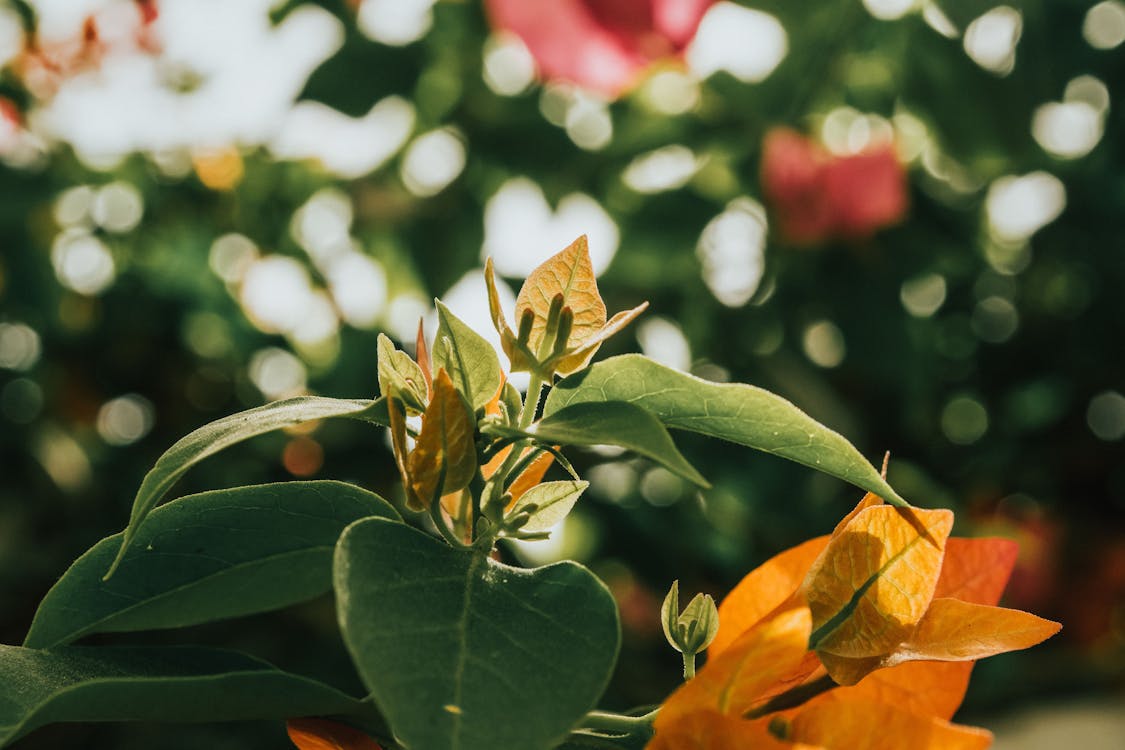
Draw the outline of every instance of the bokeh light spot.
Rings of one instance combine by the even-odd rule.
[[[116,446],[128,445],[142,438],[150,432],[155,418],[155,409],[149,400],[137,394],[126,394],[106,402],[100,407],[96,422],[98,433],[108,444]]]
[[[708,223],[701,234],[696,251],[701,262],[703,279],[708,288],[719,302],[728,307],[739,307],[747,303],[758,289],[764,270],[764,251],[768,228],[765,210],[760,204],[747,198],[740,198],[731,202],[724,211]]]
[[[1125,41],[1125,4],[1117,0],[1106,0],[1095,5],[1088,10],[1084,20],[1082,32],[1085,39],[1094,49],[1105,50],[1113,49]]]
[[[453,181],[463,171],[466,161],[466,152],[464,143],[458,131],[452,128],[444,128],[421,135],[411,143],[403,157],[402,170],[402,178],[407,188],[416,195],[426,197],[437,194]]]
[[[269,399],[278,399],[298,395],[306,389],[306,370],[302,362],[292,353],[276,347],[268,347],[255,352],[249,363],[249,377],[256,387]]]
[[[1114,441],[1122,439],[1125,435],[1125,396],[1118,392],[1110,390],[1095,395],[1089,403],[1086,414],[1087,425],[1093,434],[1101,440]]]
[[[844,360],[846,353],[846,348],[843,334],[839,327],[827,320],[821,320],[811,324],[805,328],[802,338],[802,347],[809,360],[820,367],[831,368],[838,366]]]
[[[730,2],[718,2],[704,15],[697,33],[685,56],[690,70],[702,78],[724,70],[745,83],[761,82],[772,73],[784,58],[788,50],[788,42],[785,30],[777,18],[765,12],[740,6]]]
[[[942,305],[946,299],[947,287],[944,277],[935,273],[926,273],[908,280],[903,283],[900,289],[900,299],[907,312],[914,317],[925,318],[932,316]]]
[[[35,365],[41,354],[41,341],[38,333],[30,327],[21,323],[5,323],[0,323],[0,368],[18,371],[26,371]]]
[[[942,432],[950,442],[959,445],[970,445],[978,441],[987,431],[989,424],[988,412],[980,401],[968,395],[959,395],[950,399],[942,410],[940,419]]]

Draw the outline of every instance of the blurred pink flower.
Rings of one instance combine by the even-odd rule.
[[[656,61],[680,55],[695,35],[702,17],[715,0],[486,0],[486,7],[493,27],[514,33],[521,38],[536,61],[542,76],[548,79],[562,79],[611,97],[617,97],[634,85],[646,68]]]
[[[887,143],[851,156],[834,156],[818,144],[790,129],[776,128],[767,133],[763,142],[761,176],[764,195],[771,208],[778,231],[784,240],[796,245],[814,245],[833,239],[863,239],[902,220],[908,208],[908,192],[905,172],[897,157],[893,144]]]

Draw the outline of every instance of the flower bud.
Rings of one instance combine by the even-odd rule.
[[[701,593],[696,595],[681,613],[679,609],[678,579],[672,585],[664,601],[661,611],[662,624],[667,640],[676,650],[688,655],[694,655],[706,649],[713,640],[718,630],[719,621],[717,608],[712,597]]]

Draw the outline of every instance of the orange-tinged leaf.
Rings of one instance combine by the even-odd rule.
[[[805,542],[776,555],[746,575],[719,604],[720,628],[709,649],[709,657],[714,658],[729,647],[738,637],[784,602],[800,587],[810,567],[828,543],[830,537],[822,536]]]
[[[788,738],[794,741],[821,745],[829,750],[938,750],[983,750],[991,745],[992,735],[987,730],[952,724],[941,719],[916,715],[885,704],[846,702],[823,702],[800,710],[789,724]]]
[[[468,486],[478,469],[474,441],[474,419],[444,369],[440,369],[434,380],[433,395],[422,418],[422,426],[413,450],[407,462],[407,466],[411,489],[415,496],[424,503],[429,504],[439,495],[447,495]]]
[[[433,397],[433,389],[432,366],[424,334],[424,321],[420,319],[416,339],[416,359],[426,381],[428,394],[429,399]]]
[[[496,287],[494,265],[490,256],[486,261],[484,273],[488,298],[490,315],[495,328],[500,336],[502,348],[509,359],[512,372],[525,371],[531,369],[533,363],[518,341],[517,335],[510,327],[503,313],[499,299],[499,295]]]
[[[604,326],[574,349],[573,334],[570,338],[572,349],[562,354],[547,361],[547,369],[552,370],[564,375],[575,372],[583,368],[588,364],[603,342],[623,329],[648,307],[647,301],[634,308],[615,314]]]
[[[855,659],[879,656],[889,653],[910,635],[929,605],[940,573],[945,542],[952,527],[953,515],[949,510],[928,510],[881,505],[875,505],[861,510],[834,536],[810,570],[803,586],[813,618],[813,635],[810,643],[818,651]]]
[[[371,738],[362,732],[345,724],[317,718],[290,719],[287,723],[288,737],[299,750],[381,750],[380,746]]]
[[[1054,635],[1061,629],[1061,625],[1024,611],[971,603],[949,598],[932,600],[927,612],[912,635],[890,658],[891,663],[914,660],[963,661],[974,660],[1002,653],[1031,647]]]
[[[842,519],[833,530],[832,536],[838,535],[859,513],[867,508],[884,504],[883,499],[871,492],[867,492],[853,510]]]
[[[595,276],[589,254],[586,235],[582,235],[569,246],[537,267],[526,279],[517,297],[515,314],[517,322],[526,310],[532,310],[534,319],[528,344],[531,353],[537,354],[545,333],[549,309],[556,295],[562,295],[564,305],[572,310],[574,317],[566,348],[579,347],[601,330],[606,323],[606,308],[598,290]]]
[[[395,461],[401,477],[406,497],[407,506],[414,510],[421,510],[426,507],[424,503],[414,496],[408,465],[408,448],[405,415],[400,408],[401,404],[393,394],[388,394],[388,415],[389,427],[392,439],[392,447]]]
[[[544,452],[532,460],[531,464],[512,482],[507,491],[513,496],[508,508],[512,507],[526,491],[541,483],[545,474],[554,461],[554,456],[550,453]]]
[[[877,670],[869,674],[854,686],[833,689],[815,698],[813,702],[841,701],[854,703],[869,702],[890,704],[912,713],[950,719],[960,707],[969,683],[973,662],[928,662],[915,661]]]
[[[806,652],[812,617],[806,607],[800,607],[784,611],[745,632],[719,656],[709,659],[695,677],[676,690],[664,704],[654,724],[657,729],[672,726],[678,718],[699,711],[714,711],[731,716],[740,716],[748,710],[774,685],[790,678],[793,672],[801,668]]]
[[[942,569],[934,595],[935,598],[953,598],[972,603],[992,605],[997,604],[1010,576],[1018,555],[1018,544],[1012,540],[997,538],[954,538],[948,540]]]
[[[658,729],[654,737],[646,746],[645,750],[760,750],[819,750],[814,746],[786,742],[775,737],[768,731],[768,720],[748,720],[724,715],[715,711],[703,710],[681,716],[677,720]]]

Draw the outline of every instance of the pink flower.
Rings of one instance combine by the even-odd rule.
[[[891,143],[880,145],[858,154],[847,156],[833,156],[818,144],[790,129],[776,128],[765,135],[762,153],[762,189],[772,210],[778,231],[784,240],[795,245],[814,245],[833,239],[856,240],[868,238],[877,231],[900,222],[908,211],[907,177]]]
[[[493,27],[515,33],[524,41],[544,78],[565,80],[614,98],[632,87],[651,64],[659,60],[680,55],[693,38],[704,14],[715,0],[486,0],[486,7]]]

